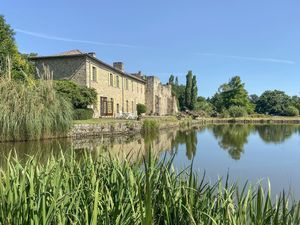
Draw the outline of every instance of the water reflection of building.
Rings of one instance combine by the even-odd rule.
[[[183,130],[165,130],[158,133],[150,134],[143,136],[139,134],[131,136],[116,136],[99,138],[85,139],[56,139],[41,141],[34,141],[11,143],[0,143],[0,167],[4,165],[5,159],[11,151],[16,152],[19,159],[23,159],[29,156],[37,155],[40,162],[46,162],[49,157],[52,153],[59,157],[61,152],[66,152],[71,149],[75,149],[78,154],[82,153],[86,151],[90,151],[95,155],[99,154],[104,151],[115,157],[122,158],[130,156],[132,161],[141,161],[151,147],[153,154],[159,155],[165,151],[172,153],[177,153],[179,146],[183,146],[188,159],[192,159],[195,155],[197,150],[197,136],[200,131],[208,130],[212,132],[220,147],[228,152],[233,159],[238,160],[241,158],[244,151],[244,147],[248,140],[249,135],[252,133],[258,134],[261,139],[266,143],[273,143],[277,144],[282,143],[293,135],[300,133],[300,125],[251,125],[225,124],[217,125],[203,126],[202,128]]]
[[[74,149],[87,149],[93,151],[93,154],[97,154],[104,151],[110,154],[115,157],[122,159],[126,157],[133,161],[138,161],[143,159],[143,156],[146,156],[147,151],[151,148],[154,155],[158,155],[164,151],[168,151],[172,150],[172,143],[176,136],[177,131],[172,130],[161,132],[159,134],[149,138],[149,136],[145,137],[141,135],[127,136],[117,136],[108,138],[82,139],[73,140],[73,145]]]

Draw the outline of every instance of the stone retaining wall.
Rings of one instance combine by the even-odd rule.
[[[67,135],[70,137],[80,138],[85,137],[90,137],[103,135],[108,134],[106,135],[115,134],[135,133],[140,131],[142,126],[142,123],[138,121],[130,121],[126,122],[122,122],[97,124],[75,124],[73,128],[69,134]]]
[[[142,128],[143,121],[117,121],[112,123],[105,123],[105,122],[98,124],[76,124],[68,135],[68,137],[80,138],[87,137],[93,137],[105,135],[113,135],[122,134],[139,133]],[[285,119],[259,119],[225,119],[205,118],[202,119],[192,120],[184,120],[172,121],[166,122],[162,120],[157,120],[159,125],[159,129],[184,128],[190,128],[200,126],[206,124],[226,124],[230,123],[243,124],[300,124],[300,120],[298,119],[285,120]]]

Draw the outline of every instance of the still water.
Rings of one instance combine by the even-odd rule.
[[[36,142],[38,141],[14,143],[4,143],[0,144],[0,151],[3,155],[0,159],[0,166],[5,165],[5,158],[13,148],[20,159],[24,158],[28,155],[38,155],[41,162],[46,161],[52,151],[57,156],[61,151],[66,151],[72,147],[77,151],[81,152],[89,150],[96,154],[102,151],[106,151],[116,157],[131,157],[132,161],[141,161],[147,149],[151,146],[157,155],[162,157],[166,154],[169,157],[175,154],[174,161],[174,166],[178,169],[182,169],[190,165],[193,158],[194,160],[194,169],[198,172],[201,177],[205,170],[208,181],[214,182],[220,177],[225,177],[229,172],[231,181],[238,181],[241,185],[248,180],[255,185],[260,181],[266,183],[269,178],[272,185],[272,193],[276,194],[284,189],[293,193],[297,199],[300,199],[300,125],[246,125],[229,124],[225,125],[214,125],[206,126],[185,130],[172,130],[164,131],[144,137],[140,135],[128,136],[107,137],[88,139],[60,139]]]

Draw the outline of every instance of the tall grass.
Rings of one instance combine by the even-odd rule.
[[[156,120],[146,119],[143,122],[141,132],[146,135],[149,134],[154,133],[152,132],[157,132],[159,128],[159,125],[157,121]]]
[[[246,185],[241,190],[235,184],[229,185],[228,181],[224,184],[220,181],[213,185],[206,183],[203,179],[199,180],[197,174],[193,173],[192,167],[179,173],[172,168],[172,161],[158,161],[149,155],[143,167],[137,164],[132,164],[128,161],[119,161],[101,153],[97,156],[92,157],[91,153],[86,153],[79,160],[75,153],[63,154],[58,158],[51,157],[46,164],[40,165],[35,158],[28,158],[27,162],[23,164],[16,158],[9,156],[7,160],[7,166],[0,171],[0,224],[123,224],[127,225],[138,224],[195,224],[204,225],[235,224],[239,225],[288,224],[300,224],[300,203],[290,200],[284,191],[276,200],[272,200],[270,190],[265,190],[261,187],[255,188]]]
[[[72,122],[72,108],[69,102],[57,95],[52,86],[52,80],[44,80],[32,81],[31,83],[14,81],[4,78],[0,78],[0,141],[13,141],[37,139],[51,137],[64,134],[70,129]]]

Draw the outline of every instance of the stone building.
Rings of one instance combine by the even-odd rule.
[[[165,115],[177,113],[177,106],[175,98],[171,95],[171,86],[161,84],[158,78],[152,76],[148,77],[141,74],[141,72],[137,73],[125,73],[123,62],[114,62],[112,66],[96,58],[95,53],[83,53],[77,49],[59,54],[48,56],[37,56],[31,58],[36,67],[37,75],[44,73],[46,68],[53,73],[53,79],[58,80],[62,79],[71,80],[82,86],[86,86],[95,89],[97,93],[97,103],[93,106],[94,112],[94,117],[109,116],[117,116],[124,113],[132,114],[136,114],[136,106],[138,103],[145,104],[148,110],[146,113],[158,115]]]
[[[172,96],[172,88],[170,84],[163,85],[157,77],[153,76],[148,76],[146,80],[145,104],[147,107],[147,114],[160,115],[169,115],[173,114],[178,111],[177,108],[177,101],[175,96]]]

